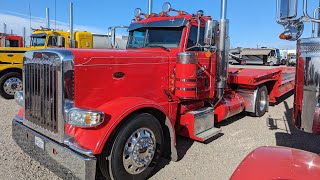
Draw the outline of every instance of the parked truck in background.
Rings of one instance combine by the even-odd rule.
[[[270,66],[279,65],[281,64],[281,58],[279,49],[271,48],[246,48],[242,50],[240,54],[241,59],[247,64],[266,65]]]
[[[22,47],[24,46],[23,37],[21,36],[8,34],[2,33],[0,33],[0,47]]]
[[[303,15],[297,18],[297,0],[277,0],[277,12],[280,5],[280,17],[277,17],[277,22],[285,27],[285,31],[280,36],[281,39],[292,41],[298,40],[297,45],[297,57],[295,87],[293,114],[293,124],[302,131],[315,134],[320,136],[320,27],[315,32],[315,24],[320,22],[320,17],[316,17],[316,13],[320,7],[315,8],[313,17],[308,16],[307,0],[303,0]],[[260,147],[249,154],[241,163],[232,175],[231,180],[254,179],[299,179],[318,180],[320,177],[320,156],[317,154],[301,150],[283,147]],[[304,26],[304,22],[313,22],[311,37],[299,39],[303,32]],[[312,143],[319,144],[320,142],[314,142]]]
[[[288,50],[280,50],[280,57],[281,61],[280,62],[282,63],[279,63],[283,65],[287,64],[288,56]]]
[[[108,50],[46,49],[26,52],[24,59],[24,87],[22,92],[16,92],[15,99],[22,108],[13,120],[12,135],[17,144],[27,153],[57,174],[67,178],[94,179],[98,170],[105,178],[120,179],[145,179],[149,177],[156,166],[161,156],[177,161],[176,134],[198,141],[203,142],[219,134],[222,130],[215,127],[215,124],[242,112],[247,112],[254,116],[263,116],[268,110],[269,102],[276,102],[278,97],[294,89],[294,70],[289,68],[253,69],[240,67],[228,68],[229,43],[228,22],[226,18],[226,0],[221,0],[221,22],[212,19],[201,10],[194,14],[189,14],[184,11],[173,9],[169,3],[163,4],[163,11],[158,14],[143,14],[140,9],[135,9],[135,19],[129,27],[129,36],[126,50]],[[178,15],[170,16],[170,12],[174,12]]]

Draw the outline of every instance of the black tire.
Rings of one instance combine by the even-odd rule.
[[[14,97],[14,93],[12,94],[6,92],[4,88],[4,85],[7,80],[11,78],[16,78],[20,80],[22,83],[22,77],[21,73],[15,72],[11,72],[4,74],[0,79],[0,94],[3,98],[8,99],[13,99]]]
[[[251,116],[257,117],[261,117],[266,113],[269,103],[268,95],[268,91],[266,86],[260,86],[258,90],[257,95],[255,106],[255,113],[250,113]],[[264,97],[263,95],[264,93]]]
[[[155,117],[150,114],[145,113],[143,114],[139,114],[135,116],[128,119],[127,123],[123,124],[119,130],[113,143],[111,150],[106,147],[103,152],[98,158],[98,162],[100,170],[102,174],[105,178],[110,179],[120,180],[124,179],[128,180],[132,179],[137,180],[141,180],[149,178],[157,164],[161,156],[163,145],[163,133],[161,125],[159,121]],[[127,171],[124,164],[124,149],[127,143],[134,133],[142,128],[146,128],[153,132],[156,143],[155,152],[150,164],[141,172],[138,174],[132,174]],[[134,166],[131,167],[134,168]]]

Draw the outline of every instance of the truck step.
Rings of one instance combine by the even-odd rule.
[[[220,128],[216,128],[214,127],[210,129],[196,135],[198,138],[202,140],[202,142],[207,140],[217,135],[221,132],[221,129]]]

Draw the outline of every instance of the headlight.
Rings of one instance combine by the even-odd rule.
[[[77,126],[80,127],[92,127],[100,125],[103,122],[104,118],[104,112],[86,110],[74,108],[75,109],[71,109],[68,113],[67,122],[71,125]]]
[[[14,96],[15,100],[18,105],[23,106],[24,104],[24,95],[22,91],[17,91],[17,93],[16,91]]]

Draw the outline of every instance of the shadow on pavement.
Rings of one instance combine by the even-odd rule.
[[[299,149],[319,154],[320,152],[320,136],[312,134],[306,133],[297,129],[293,123],[292,121],[293,117],[292,118],[293,112],[293,108],[289,108],[288,104],[285,100],[284,103],[286,109],[285,114],[285,118],[281,119],[276,119],[268,118],[267,121],[270,130],[272,130],[279,129],[277,124],[280,123],[284,123],[286,127],[285,129],[281,129],[287,131],[285,132],[276,132],[275,135],[276,141],[276,145]]]

